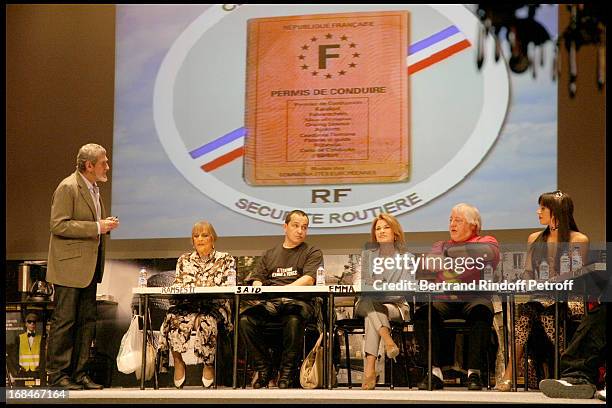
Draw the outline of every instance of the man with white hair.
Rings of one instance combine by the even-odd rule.
[[[485,267],[495,268],[500,259],[498,243],[494,236],[480,236],[482,222],[478,209],[472,205],[461,203],[454,206],[450,213],[449,224],[450,240],[436,242],[427,258],[427,269],[436,273],[436,282],[461,283],[470,283],[482,279],[482,272]],[[443,376],[440,368],[440,338],[444,337],[442,333],[442,320],[454,318],[465,319],[469,329],[466,340],[469,348],[467,361],[469,390],[482,390],[480,374],[489,339],[493,316],[493,309],[490,299],[472,295],[452,296],[437,296],[432,308],[432,389],[443,389]],[[415,312],[415,327],[418,341],[422,348],[421,363],[426,363],[428,322],[428,309],[426,304]],[[418,389],[428,389],[427,375],[418,385]]]

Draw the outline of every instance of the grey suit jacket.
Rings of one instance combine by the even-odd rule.
[[[50,238],[46,279],[52,283],[68,287],[81,288],[87,287],[95,276],[99,277],[96,282],[101,283],[104,267],[104,259],[105,237],[98,234],[95,205],[85,182],[77,171],[60,182],[53,195],[50,222],[51,234]],[[105,207],[100,199],[101,217],[105,218]],[[101,262],[98,264],[98,251],[101,251]]]

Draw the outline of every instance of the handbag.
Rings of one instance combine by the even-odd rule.
[[[147,341],[146,367],[145,374],[145,380],[150,380],[153,376],[155,372],[156,354],[156,349],[150,341]],[[135,370],[136,379],[140,381],[141,375],[141,365],[139,362],[139,366],[137,370]]]
[[[305,389],[309,389],[322,388],[323,386],[324,369],[323,364],[323,349],[322,344],[323,334],[322,332],[316,343],[303,362],[300,369],[300,384]]]

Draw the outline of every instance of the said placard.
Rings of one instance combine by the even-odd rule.
[[[386,11],[306,15],[252,19],[248,21],[244,174],[245,181],[252,185],[289,185],[399,182],[407,180],[410,174],[409,85],[406,60],[409,41],[409,13],[405,11]]]

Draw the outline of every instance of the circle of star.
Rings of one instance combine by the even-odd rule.
[[[359,65],[359,59],[361,55],[358,51],[357,44],[349,39],[347,35],[334,36],[331,32],[323,35],[319,34],[312,36],[300,46],[299,54],[297,58],[300,64],[300,69],[312,77],[318,77],[328,79],[345,76]],[[318,70],[317,54],[317,45],[322,41],[328,41],[331,40],[337,40],[340,47],[336,49],[342,58],[342,53],[348,53],[350,57],[349,63],[339,69],[333,71],[329,69],[323,70]]]

